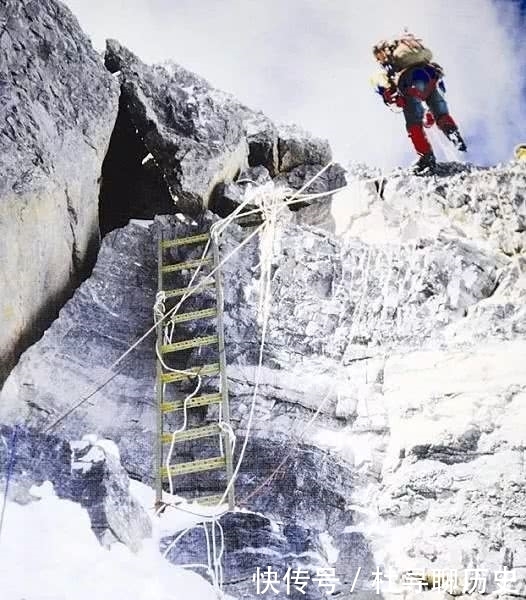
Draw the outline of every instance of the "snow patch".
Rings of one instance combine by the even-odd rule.
[[[333,539],[329,533],[326,531],[320,534],[319,538],[321,542],[323,550],[329,564],[335,564],[337,561],[339,556],[339,552],[338,548],[334,544]]]
[[[173,600],[197,597],[201,600],[217,600],[216,595],[211,585],[198,574],[172,565],[161,558],[158,548],[158,535],[145,541],[141,551],[135,555],[123,544],[113,544],[109,550],[102,547],[93,533],[87,512],[79,504],[57,498],[51,483],[47,482],[40,486],[34,486],[30,492],[41,500],[24,506],[8,501],[2,537],[3,558],[0,562],[0,580],[2,584],[2,598],[34,600],[85,600],[120,598],[128,600]],[[145,490],[135,485],[134,490],[145,497]]]
[[[149,229],[150,226],[153,225],[154,220],[144,219],[130,219],[129,223],[136,226],[141,227],[145,229]]]
[[[120,463],[120,452],[117,445],[111,440],[107,439],[102,439],[97,441],[96,446],[97,447],[103,450],[103,451],[106,456],[112,456],[116,458]]]

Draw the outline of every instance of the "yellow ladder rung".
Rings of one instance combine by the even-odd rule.
[[[220,393],[214,394],[206,394],[189,399],[186,403],[187,410],[188,409],[220,403],[222,401],[222,397]],[[161,404],[161,411],[164,413],[172,412],[184,409],[184,400],[179,400],[172,402],[168,402]]]
[[[226,466],[226,461],[225,457],[213,457],[215,458],[204,459],[183,463],[172,465],[168,468],[166,467],[161,467],[161,476],[165,478],[170,475],[175,476],[201,472],[218,469]]]
[[[198,285],[194,285],[190,287],[184,288],[179,288],[175,290],[166,290],[164,293],[166,299],[171,298],[180,298],[180,297],[190,293],[194,294],[197,292],[201,292],[207,288],[215,286],[216,282],[213,280]]]
[[[194,502],[204,506],[209,506],[218,505],[221,500],[222,500],[223,496],[222,494],[217,494],[219,495],[214,495],[204,496],[193,498],[188,500],[188,502]],[[224,504],[228,502],[226,498],[223,502]]]
[[[217,308],[208,308],[210,309],[205,309],[186,313],[176,314],[172,317],[171,316],[171,321],[175,323],[180,323],[194,320],[198,320],[204,318],[213,317],[217,316]]]
[[[166,299],[171,298],[180,298],[180,297],[190,293],[194,294],[197,292],[201,292],[207,288],[215,286],[216,282],[212,279],[212,281],[208,281],[205,283],[201,283],[198,285],[194,285],[190,287],[183,288],[179,288],[175,290],[166,290],[164,293]]]
[[[221,428],[216,424],[209,425],[188,429],[174,434],[172,433],[166,433],[161,436],[161,440],[163,444],[173,443],[171,441],[180,442],[189,441],[221,434]]]
[[[160,349],[162,354],[165,354],[184,350],[213,344],[218,343],[218,335],[210,335],[181,341],[170,344],[162,345]]]
[[[199,234],[176,239],[172,240],[162,241],[162,248],[165,249],[177,246],[187,245],[192,244],[196,244],[208,241],[210,238],[210,233],[202,233],[204,234]]]
[[[161,270],[164,273],[173,272],[182,270],[193,269],[201,266],[208,265],[213,263],[213,258],[205,258],[203,259],[199,259],[162,266]]]
[[[208,287],[215,286],[215,281],[213,280],[205,283],[194,286],[165,291],[165,295],[166,299],[173,298],[181,297],[187,293],[194,293],[197,291],[202,291]]]
[[[179,373],[169,372],[161,374],[161,381],[164,383],[169,383],[183,381],[196,377],[199,375],[204,376],[212,376],[218,374],[220,371],[219,363],[212,363],[212,364],[186,369],[186,373]]]

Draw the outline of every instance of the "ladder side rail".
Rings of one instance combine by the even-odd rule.
[[[163,430],[163,412],[162,408],[164,403],[164,383],[162,380],[162,366],[157,356],[157,348],[161,348],[162,340],[163,324],[161,321],[157,327],[157,332],[156,347],[155,351],[156,355],[156,400],[157,410],[155,446],[156,464],[155,480],[156,498],[157,503],[162,502],[162,477],[163,455],[163,446],[162,442]],[[163,273],[162,269],[163,263],[163,234],[161,230],[161,235],[158,244],[158,291],[163,291]]]
[[[223,317],[224,305],[224,301],[221,270],[219,267],[220,263],[219,250],[219,243],[215,235],[211,235],[211,241],[213,252],[214,266],[217,270],[215,275],[216,291],[217,313],[217,327],[220,373],[220,391],[222,399],[222,420],[228,425],[230,425],[230,415],[228,391],[227,370],[224,329],[224,321]],[[227,486],[233,476],[233,458],[230,437],[227,433],[223,433],[224,448],[226,463]],[[228,492],[228,501],[229,509],[233,511],[235,502],[234,490],[234,486],[231,485]]]

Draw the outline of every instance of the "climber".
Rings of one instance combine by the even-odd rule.
[[[386,105],[394,105],[403,109],[408,134],[419,157],[414,166],[415,173],[433,172],[436,165],[435,155],[424,130],[424,126],[428,127],[435,122],[438,127],[459,150],[465,152],[467,148],[455,122],[449,113],[448,107],[443,95],[445,88],[442,78],[444,70],[436,63],[432,62],[432,53],[413,35],[406,32],[393,41],[381,41],[373,47],[373,54],[376,60],[382,67],[382,71],[376,82],[376,90],[383,98]],[[427,104],[430,112],[425,111],[423,101]]]

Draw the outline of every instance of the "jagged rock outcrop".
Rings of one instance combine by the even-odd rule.
[[[213,88],[208,82],[172,62],[161,65],[146,65],[130,51],[115,40],[108,40],[105,61],[108,69],[120,77],[123,105],[145,146],[145,152],[152,155],[166,183],[175,203],[174,211],[196,215],[209,205],[217,185],[230,183],[244,169],[250,167],[265,167],[273,177],[303,166],[326,165],[331,159],[331,152],[327,141],[316,138],[295,126],[277,127],[263,114],[251,110],[226,93]],[[302,176],[299,172],[293,176],[296,181]]]
[[[143,539],[152,535],[151,522],[141,505],[130,495],[130,483],[128,475],[120,463],[118,450],[114,443],[108,440],[98,440],[96,435],[87,436],[81,441],[68,442],[56,436],[44,434],[37,430],[19,425],[15,428],[0,424],[0,463],[7,466],[0,474],[1,489],[8,488],[8,499],[24,504],[39,500],[31,494],[31,487],[49,481],[53,486],[58,497],[76,502],[87,510],[93,531],[104,545],[108,546],[117,541],[125,544],[134,551],[139,550]]]
[[[0,8],[0,170],[2,174],[0,185],[0,276],[3,285],[0,300],[0,382],[4,379],[23,349],[43,332],[79,280],[93,264],[98,244],[98,180],[117,110],[118,87],[69,10],[62,4],[53,0],[5,0]]]
[[[120,72],[122,94],[131,118],[148,151],[152,154],[160,168],[178,209],[183,212],[198,213],[207,202],[215,185],[224,179],[231,179],[247,162],[248,148],[239,111],[239,104],[227,95],[215,90],[204,80],[175,64],[148,66],[141,62],[134,54],[114,40],[109,40],[107,44],[105,63],[110,72]]]

